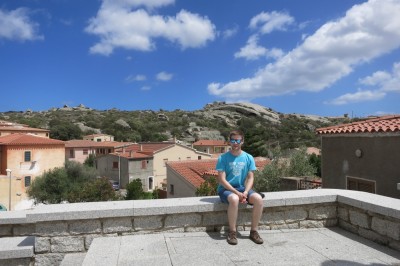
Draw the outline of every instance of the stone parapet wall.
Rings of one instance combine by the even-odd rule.
[[[227,205],[220,202],[218,197],[196,197],[192,198],[184,198],[157,200],[128,201],[43,205],[31,210],[20,212],[8,212],[0,213],[0,237],[35,236],[35,264],[40,265],[56,265],[60,263],[66,253],[86,252],[94,238],[101,237],[135,234],[142,234],[162,232],[183,232],[210,231],[223,232],[228,225],[226,212]],[[328,189],[312,190],[266,193],[264,200],[264,211],[260,224],[260,229],[267,230],[309,228],[339,226],[349,231],[400,251],[400,200],[362,192]],[[239,210],[238,225],[238,231],[250,230],[252,206],[241,205]]]

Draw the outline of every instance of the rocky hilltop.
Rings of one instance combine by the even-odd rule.
[[[35,112],[30,110],[24,111],[12,111],[0,113],[0,120],[3,120],[20,123],[33,127],[50,129],[50,137],[65,140],[77,138],[87,134],[102,133],[114,135],[116,140],[125,141],[158,141],[176,138],[185,142],[190,143],[200,139],[225,139],[228,132],[234,128],[244,128],[250,135],[258,136],[258,140],[263,146],[267,142],[272,142],[301,143],[310,140],[315,144],[317,139],[314,133],[315,128],[343,122],[347,118],[331,118],[312,115],[296,114],[285,114],[257,104],[249,103],[236,103],[215,102],[205,105],[203,109],[192,111],[176,110],[172,111],[158,110],[145,110],[125,111],[115,108],[107,110],[98,110],[87,107],[82,104],[75,107],[65,106],[58,108],[52,108],[46,111]]]

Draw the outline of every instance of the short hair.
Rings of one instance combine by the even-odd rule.
[[[234,130],[232,131],[231,131],[229,135],[229,139],[233,138],[231,137],[235,135],[239,135],[243,138],[241,139],[244,140],[244,133],[242,131],[238,130]]]

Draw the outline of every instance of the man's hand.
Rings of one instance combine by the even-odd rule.
[[[239,199],[241,204],[242,203],[247,203],[247,200],[248,192],[244,191],[245,192],[241,193],[241,197]]]

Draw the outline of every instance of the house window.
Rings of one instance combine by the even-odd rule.
[[[198,156],[198,160],[201,160],[203,158],[200,156]]]
[[[30,162],[31,160],[31,151],[25,151],[24,154],[24,161],[26,162]]]
[[[350,190],[354,190],[367,192],[372,193],[376,193],[376,183],[377,182],[373,181],[359,178],[351,177],[347,177],[347,189]]]
[[[165,158],[164,160],[163,158],[164,164],[165,167],[167,162],[168,162],[168,158]]]
[[[113,167],[112,165],[113,169],[118,169],[119,167],[119,166],[118,162],[113,162]]]
[[[83,149],[83,155],[88,155],[88,149]]]
[[[29,187],[31,184],[31,176],[25,176],[24,179],[24,183],[25,187]]]
[[[74,150],[72,149],[70,149],[69,152],[69,157],[71,158],[75,158],[74,154]]]
[[[153,176],[149,176],[148,179],[148,188],[149,190],[153,190]]]
[[[140,168],[145,169],[147,169],[147,160],[142,160],[141,164],[142,162],[142,167]]]
[[[174,193],[174,185],[172,184],[170,184],[170,194],[173,195]]]

